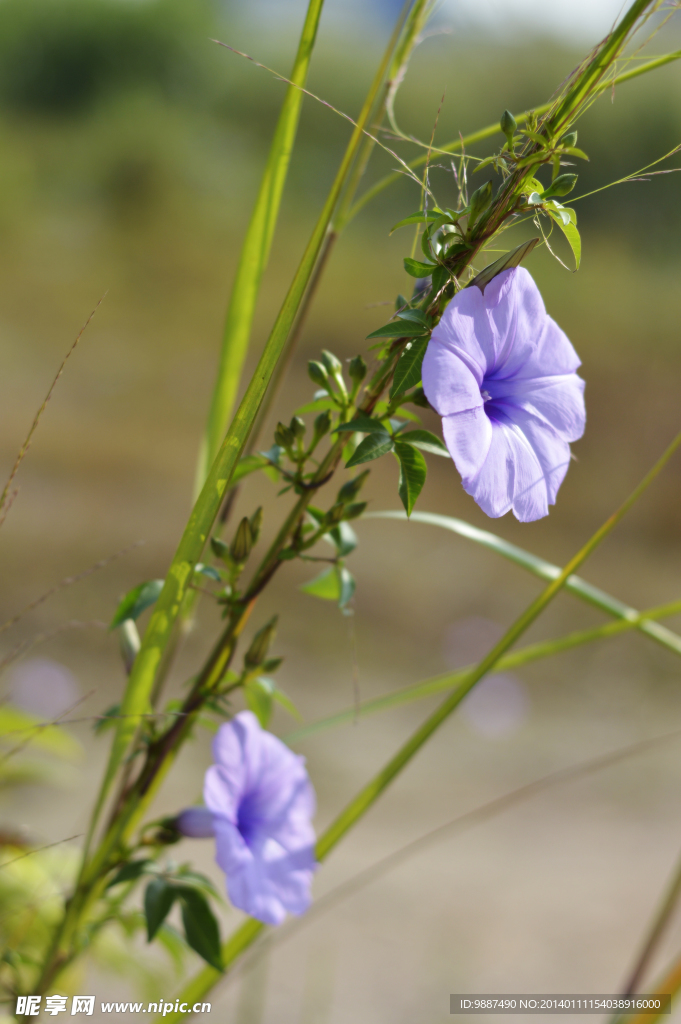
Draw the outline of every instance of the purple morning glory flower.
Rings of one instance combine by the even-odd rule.
[[[527,269],[515,267],[496,276],[482,292],[476,285],[463,289],[451,301],[433,332],[423,363],[423,386],[428,400],[442,417],[445,443],[462,477],[463,486],[488,516],[499,517],[511,510],[521,522],[532,521],[547,515],[566,473],[570,458],[569,443],[582,437],[585,425],[584,382],[575,372],[581,363],[567,336],[547,314],[539,291]]]
[[[287,913],[302,914],[309,907],[312,876],[316,864],[314,851],[315,835],[311,822],[315,809],[315,795],[301,756],[296,755],[274,735],[262,729],[253,713],[244,710],[220,728],[213,742],[214,764],[207,770],[204,785],[205,807],[188,808],[179,815],[174,824],[183,834],[196,837],[216,836],[216,861],[226,875],[228,895],[233,905],[266,924],[279,925]]]

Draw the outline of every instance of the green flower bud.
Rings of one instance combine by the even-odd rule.
[[[229,546],[221,539],[214,537],[210,539],[210,547],[215,557],[223,561],[229,560]]]
[[[351,379],[355,384],[359,384],[365,378],[367,371],[367,366],[362,356],[358,355],[349,362],[349,375]]]
[[[330,412],[327,410],[318,415],[314,422],[313,447],[322,437],[329,432],[332,424],[332,418]]]
[[[565,135],[561,140],[561,145],[570,148],[576,146],[578,135],[578,131],[574,131]]]
[[[353,501],[359,492],[369,474],[370,470],[365,470],[353,479],[346,481],[340,489],[337,496],[337,501],[344,504]]]
[[[244,659],[245,665],[249,668],[255,668],[261,665],[265,660],[272,642],[276,634],[276,629],[278,616],[274,616],[268,623],[257,632]]]
[[[509,144],[509,148],[511,148],[511,141],[517,128],[517,122],[509,110],[505,110],[502,115],[500,121],[500,127],[502,132],[508,140]]]
[[[289,428],[279,421],[275,430],[274,436],[275,444],[281,448],[288,449],[293,445],[294,439],[293,431]]]
[[[298,416],[294,416],[290,422],[290,429],[293,435],[296,440],[300,439],[304,436],[306,429],[306,423]]]
[[[330,384],[327,370],[322,364],[314,360],[310,360],[308,363],[308,374],[312,382],[325,389],[330,391]]]
[[[238,527],[230,549],[230,553],[233,560],[238,564],[245,562],[251,552],[253,545],[253,536],[250,523],[248,518],[244,517],[241,521]]]
[[[573,173],[566,173],[558,176],[542,194],[541,199],[547,199],[556,196],[564,196],[573,190],[577,182],[578,175]]]
[[[342,364],[335,355],[327,350],[322,350],[321,356],[324,366],[329,373],[334,375],[342,371]]]
[[[263,517],[263,509],[260,505],[250,518],[249,522],[254,545],[257,541],[260,533]]]
[[[477,189],[471,197],[470,202],[469,225],[472,225],[476,220],[487,208],[490,204],[492,197],[492,182],[488,181]]]

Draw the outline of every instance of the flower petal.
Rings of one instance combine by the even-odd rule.
[[[483,401],[480,389],[481,375],[477,378],[465,362],[449,347],[431,338],[422,365],[422,382],[427,399],[440,415],[444,416],[483,406]]]
[[[585,383],[575,373],[565,375],[531,379],[515,378],[510,380],[490,381],[487,386],[494,402],[503,403],[509,416],[513,418],[514,414],[511,407],[519,408],[533,415],[548,425],[567,442],[577,441],[584,434],[586,415],[583,395]]]
[[[528,440],[516,425],[501,413],[491,420],[492,438],[487,456],[477,476],[463,479],[464,489],[472,496],[486,514],[494,518],[504,515],[512,508],[519,521],[531,521],[546,515],[548,511],[547,489],[543,470]]]
[[[492,440],[492,425],[483,407],[478,408],[443,417],[443,435],[448,449],[462,478],[472,478],[479,472],[487,456]]]

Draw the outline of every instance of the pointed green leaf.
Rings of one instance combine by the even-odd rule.
[[[412,510],[425,482],[427,471],[426,461],[421,452],[410,445],[400,441],[395,443],[395,452],[400,464],[400,475],[398,492],[407,514],[411,515]]]
[[[251,473],[258,470],[269,466],[269,460],[260,454],[253,454],[240,459],[235,468],[230,484],[232,487],[241,480]]]
[[[572,250],[576,265],[574,269],[578,270],[581,262],[581,239],[580,234],[576,225],[576,212],[573,208],[562,207],[562,211],[556,212],[549,210],[550,215],[561,230],[565,236]],[[558,214],[561,212],[568,214],[569,218],[568,223],[565,223],[563,218]]]
[[[291,716],[301,721],[303,720],[302,716],[294,704],[285,692],[273,685],[272,695],[273,699],[279,703]]]
[[[300,586],[300,590],[312,596],[325,600],[338,601],[341,593],[341,586],[337,571],[335,566],[330,566],[312,580]]]
[[[359,444],[352,457],[346,464],[346,468],[350,468],[378,458],[391,451],[393,447],[393,441],[389,434],[373,433],[369,435]]]
[[[395,313],[398,319],[415,321],[415,323],[419,323],[427,330],[431,330],[432,324],[422,311],[417,309],[406,309]]]
[[[148,940],[150,943],[168,914],[177,896],[177,890],[162,878],[156,878],[151,881],[146,888],[144,900],[144,909],[147,927]]]
[[[387,324],[368,335],[367,340],[378,338],[407,337],[417,337],[423,335],[428,328],[421,323],[402,319],[397,319]]]
[[[123,882],[133,881],[139,878],[145,872],[152,861],[148,859],[132,861],[122,867],[107,884],[106,888],[108,889]]]
[[[417,278],[422,278],[429,277],[435,269],[435,265],[417,261],[408,257],[404,259],[404,270],[411,276]]]
[[[423,359],[430,339],[426,337],[408,343],[396,364],[390,394],[391,399],[399,395],[420,383]]]
[[[158,579],[142,583],[128,592],[119,605],[109,627],[112,630],[118,627],[127,619],[136,620],[145,610],[156,602],[164,585],[164,580]]]
[[[474,278],[466,287],[477,286],[483,293],[486,286],[499,274],[508,269],[519,266],[521,262],[534,248],[539,241],[537,236],[521,244],[489,265]]]
[[[449,458],[450,455],[444,443],[436,435],[429,431],[422,429],[409,431],[400,433],[399,438],[400,442],[410,444],[427,452]]]
[[[382,433],[387,433],[386,428],[382,422],[376,419],[364,415],[360,415],[349,421],[337,427],[335,432],[343,432]]]
[[[215,567],[207,565],[203,563],[197,563],[195,567],[195,572],[215,582],[222,582],[222,577],[219,571]]]
[[[390,230],[390,234],[401,227],[414,224],[425,223],[436,220],[442,215],[442,211],[435,209],[426,211],[419,211],[401,220]]]
[[[357,547],[358,541],[357,535],[348,522],[343,521],[327,533],[327,537],[335,547],[339,558],[350,554]]]
[[[199,890],[187,887],[178,887],[181,901],[182,916],[187,943],[193,949],[209,964],[220,972],[224,969],[222,965],[220,934],[217,921],[205,897]]]

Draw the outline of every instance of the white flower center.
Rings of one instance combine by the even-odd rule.
[[[489,401],[492,397],[487,390],[481,390],[481,396],[485,402]]]

